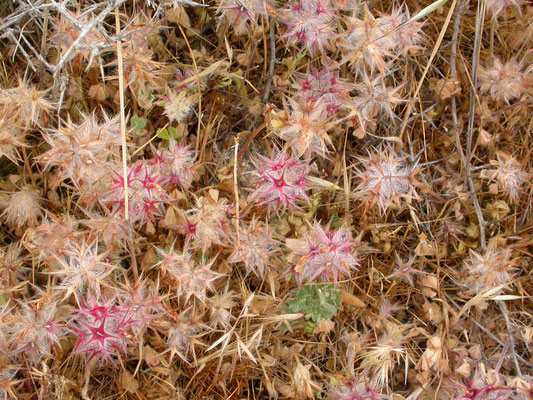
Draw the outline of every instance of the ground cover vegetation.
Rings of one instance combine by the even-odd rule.
[[[271,0],[15,0],[2,2],[0,16],[0,399],[132,399],[533,400],[532,268],[533,84],[533,6],[522,0],[445,1]]]

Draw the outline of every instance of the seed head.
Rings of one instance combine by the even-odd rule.
[[[124,29],[124,33],[127,34],[128,40],[123,43],[130,49],[139,49],[145,51],[150,51],[150,37],[157,34],[161,28],[156,24],[154,24],[146,14],[142,11],[133,17],[134,19],[128,27]]]
[[[464,234],[464,227],[458,223],[450,219],[445,219],[440,222],[440,226],[438,230],[435,235],[438,242],[443,243],[448,243],[452,240],[459,240],[459,237]]]
[[[499,59],[495,58],[492,67],[480,67],[479,76],[479,87],[482,94],[489,94],[493,99],[507,102],[520,97],[525,93],[530,82],[530,77],[526,73],[522,72],[524,68],[521,63],[513,60],[503,63]]]
[[[104,299],[101,304],[90,295],[78,311],[71,328],[77,336],[77,342],[73,352],[75,354],[82,354],[86,355],[88,360],[96,359],[102,364],[106,362],[114,363],[114,358],[127,353],[127,346],[131,341],[126,337],[134,321],[130,314],[129,309],[123,306],[115,304],[115,299]]]
[[[229,263],[236,263],[241,262],[245,265],[247,273],[253,272],[258,278],[263,278],[267,269],[270,264],[269,261],[276,249],[274,240],[272,238],[271,234],[268,230],[268,226],[261,224],[254,218],[247,227],[242,230],[240,234],[240,249],[235,239],[235,248],[228,260]]]
[[[36,226],[38,218],[42,216],[41,199],[39,191],[30,186],[25,186],[17,191],[10,194],[9,199],[3,213],[1,215],[8,225],[18,228],[22,228],[24,226]]]
[[[406,349],[406,343],[409,336],[403,333],[408,327],[388,322],[385,325],[386,332],[381,335],[374,344],[366,348],[361,356],[361,370],[368,371],[374,376],[373,380],[379,388],[386,384],[390,381],[391,372],[395,369],[395,365],[399,363],[403,360],[407,364],[409,361],[409,356]]]
[[[508,284],[511,280],[510,272],[517,261],[510,261],[510,249],[497,250],[490,248],[483,255],[472,250],[470,252],[470,259],[464,262],[462,271],[461,282],[469,288],[471,292],[480,293],[501,285]]]
[[[238,304],[234,301],[236,297],[234,292],[230,290],[226,290],[225,292],[220,294],[216,294],[209,299],[210,321],[211,327],[215,328],[219,326],[223,328],[229,328],[231,321],[235,319],[230,310]]]
[[[215,291],[213,282],[224,275],[211,270],[214,260],[208,263],[203,261],[198,262],[194,261],[191,254],[187,253],[178,253],[174,250],[167,251],[159,250],[162,260],[155,266],[160,268],[171,276],[175,283],[177,296],[187,302],[192,295],[203,303],[205,303],[207,293]]]
[[[64,298],[74,294],[79,303],[83,299],[88,295],[98,296],[100,293],[101,282],[113,271],[114,266],[104,260],[106,254],[97,254],[97,241],[90,244],[83,242],[79,245],[72,241],[71,246],[67,249],[63,255],[57,257],[58,269],[49,273],[60,277],[61,283],[56,286],[59,289],[65,291]]]
[[[330,230],[329,226],[324,229],[319,223],[315,223],[302,239],[286,239],[287,246],[293,253],[293,261],[295,265],[293,269],[297,276],[300,283],[305,280],[309,281],[313,281],[319,278],[325,281],[330,281],[337,282],[342,276],[346,276],[350,274],[351,270],[356,269],[359,264],[358,260],[352,253],[353,244],[351,241],[351,235],[350,230],[346,228],[342,228]]]
[[[38,161],[44,163],[47,168],[58,167],[58,182],[68,178],[79,188],[89,189],[106,175],[111,167],[111,161],[116,159],[117,150],[120,145],[119,134],[118,116],[111,118],[104,114],[104,122],[100,124],[94,113],[90,115],[82,115],[82,120],[80,124],[75,124],[70,118],[56,130],[42,135],[51,148],[39,157]]]
[[[18,165],[21,160],[19,149],[28,147],[25,141],[25,136],[23,128],[16,123],[13,118],[10,118],[6,115],[0,115],[0,157],[4,156],[14,163]]]
[[[281,11],[284,23],[288,26],[283,38],[288,38],[288,44],[292,45],[301,41],[308,50],[312,56],[318,52],[322,53],[324,49],[330,47],[329,41],[336,36],[332,26],[334,15],[329,0],[300,0],[300,2],[289,5],[288,8]]]
[[[25,128],[42,126],[44,121],[43,117],[54,108],[52,103],[45,98],[46,90],[42,91],[37,90],[27,82],[20,79],[17,87],[9,89],[4,89],[0,88],[0,107],[6,114],[14,117],[18,123]]]
[[[317,153],[324,157],[327,151],[327,146],[332,144],[331,139],[327,132],[330,128],[328,121],[328,115],[327,104],[324,102],[309,102],[301,104],[290,98],[290,111],[286,111],[289,116],[288,120],[275,130],[276,135],[287,142],[299,156],[312,153]]]
[[[369,120],[380,114],[392,121],[394,118],[394,109],[396,105],[402,102],[397,93],[398,88],[392,89],[385,85],[381,77],[371,80],[364,74],[363,82],[355,85],[357,92],[356,96],[352,98],[352,105],[359,113],[363,121]]]
[[[87,219],[83,220],[82,223],[90,229],[89,234],[89,241],[101,239],[109,250],[118,247],[123,249],[127,247],[128,243],[134,236],[134,231],[132,225],[121,216],[112,215],[110,216],[101,216],[95,213],[89,214]]]
[[[65,255],[69,248],[76,247],[75,241],[76,237],[80,235],[77,231],[77,225],[69,215],[65,215],[60,218],[49,214],[44,219],[43,223],[34,229],[28,229],[24,237],[23,244],[33,258],[39,262],[48,262],[52,264],[55,262],[56,258]]]
[[[424,37],[421,29],[424,23],[413,21],[399,29],[400,26],[411,18],[409,11],[406,6],[397,8],[393,8],[391,15],[382,15],[381,19],[382,29],[387,32],[393,32],[391,35],[396,49],[405,57],[412,51],[422,49],[418,44],[422,41]]]
[[[142,46],[136,48],[129,46],[123,51],[123,68],[126,85],[140,106],[146,109],[152,107],[152,102],[149,98],[149,89],[158,84],[164,64],[158,61],[153,60],[153,51]]]
[[[321,391],[321,386],[312,380],[310,370],[312,366],[311,364],[304,366],[298,359],[296,365],[292,374],[292,380],[295,393],[296,391],[297,398],[306,398],[311,399],[315,398],[315,391]]]
[[[308,102],[312,104],[320,103],[324,103],[328,116],[333,115],[336,110],[347,105],[349,98],[348,92],[355,86],[340,79],[338,72],[325,67],[320,71],[314,67],[306,74],[296,74],[299,79],[300,90],[296,95],[297,98],[301,98],[304,103]]]
[[[59,344],[59,338],[66,333],[64,327],[59,323],[55,317],[56,309],[56,303],[46,304],[42,301],[36,304],[24,303],[19,303],[21,307],[21,312],[15,316],[15,321],[12,328],[12,336],[15,346],[15,353],[21,352],[28,355],[30,360],[35,364],[41,360],[43,356],[51,356],[50,350],[52,346]]]
[[[394,58],[394,50],[396,44],[392,35],[386,35],[389,22],[381,18],[377,18],[372,15],[366,6],[365,8],[365,14],[363,19],[352,17],[346,17],[348,28],[342,37],[341,46],[344,50],[343,63],[348,62],[352,68],[360,73],[367,73],[373,76],[375,71],[379,71],[382,75],[391,67],[391,63]]]
[[[193,180],[196,176],[194,159],[196,158],[196,152],[189,147],[178,143],[175,139],[171,138],[168,142],[168,149],[157,150],[152,148],[155,155],[153,161],[153,166],[160,176],[164,177],[163,183],[165,187],[174,187],[179,186],[185,189],[189,189]]]
[[[385,212],[389,206],[403,198],[418,198],[414,187],[420,184],[414,179],[417,172],[416,163],[412,165],[407,164],[404,158],[398,157],[390,151],[388,152],[380,152],[371,156],[367,159],[361,159],[365,168],[359,175],[361,182],[356,189],[356,194],[366,199],[367,206],[371,206],[375,204],[379,205],[381,212]]]
[[[520,193],[520,190],[523,185],[529,179],[529,174],[523,170],[515,158],[503,152],[497,152],[497,160],[491,162],[496,168],[491,173],[491,178],[497,182],[499,186],[512,202],[518,201]]]
[[[191,114],[195,106],[198,99],[198,96],[194,94],[189,94],[185,91],[180,91],[170,90],[168,94],[164,99],[164,114],[168,117],[170,121],[175,121],[178,123],[185,121]]]
[[[461,394],[452,400],[508,400],[513,393],[510,389],[496,385],[496,382],[489,382],[489,378],[480,367],[476,371],[472,380],[465,379],[465,385],[460,387],[462,394]]]
[[[393,273],[386,278],[391,279],[398,279],[402,280],[410,285],[414,287],[414,283],[417,275],[424,273],[414,266],[416,259],[416,255],[412,257],[407,261],[405,261],[396,253],[396,263],[397,267]]]
[[[198,321],[200,319],[189,311],[180,314],[175,322],[171,325],[168,336],[167,345],[168,350],[171,352],[171,359],[177,354],[183,361],[188,362],[188,357],[186,356],[190,353],[195,353],[195,345],[199,343],[197,336],[208,327]]]
[[[391,302],[388,298],[387,299],[386,297],[381,300],[379,308],[379,312],[378,315],[385,320],[387,320],[393,317],[396,312],[405,308],[400,305],[401,304]]]
[[[153,321],[164,313],[164,311],[159,294],[159,281],[156,281],[154,285],[150,285],[148,280],[141,277],[135,285],[128,283],[122,285],[122,289],[118,295],[121,304],[128,310],[132,317],[132,322],[131,326],[133,331],[137,337],[142,337],[147,328],[151,325]]]
[[[311,166],[288,157],[284,151],[276,151],[276,155],[273,160],[260,156],[256,163],[258,179],[257,187],[251,196],[251,200],[256,200],[263,204],[267,204],[270,210],[293,210],[298,208],[296,203],[301,200],[309,201],[306,193],[307,185],[307,176]]]
[[[227,222],[227,211],[228,207],[226,198],[215,199],[210,196],[206,197],[201,197],[196,199],[196,206],[188,210],[185,214],[186,225],[179,227],[182,231],[183,229],[187,235],[186,242],[196,248],[199,247],[205,252],[213,245],[222,245],[227,239],[227,235],[225,231],[225,226]]]
[[[334,400],[384,400],[390,397],[382,393],[375,381],[370,381],[366,376],[358,376],[354,379],[352,379],[335,386],[331,387],[329,399]]]
[[[268,10],[274,9],[268,0],[221,0],[216,12],[220,14],[220,20],[226,19],[228,23],[237,34],[241,34],[247,31],[250,27],[257,26],[258,17],[262,15],[268,20]]]
[[[140,221],[141,225],[147,222],[152,216],[161,216],[163,212],[163,204],[169,201],[169,197],[163,188],[164,178],[160,175],[158,170],[153,168],[146,160],[139,160],[133,166],[129,167],[127,176],[129,215],[132,222]],[[103,204],[112,204],[114,213],[122,211],[125,206],[124,194],[125,186],[125,179],[121,173],[114,171],[114,176],[112,182],[103,198]]]

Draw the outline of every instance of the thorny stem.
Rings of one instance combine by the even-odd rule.
[[[73,52],[80,48],[88,47],[81,45],[82,40],[90,33],[92,29],[97,29],[109,43],[101,43],[91,46],[92,50],[91,59],[97,54],[99,50],[112,46],[114,41],[121,40],[121,35],[114,37],[110,37],[101,25],[105,18],[112,12],[114,8],[123,4],[127,0],[108,0],[100,4],[94,5],[85,11],[90,13],[103,5],[106,5],[105,9],[93,20],[87,25],[82,24],[70,14],[63,1],[59,3],[53,0],[46,4],[42,4],[42,1],[30,3],[28,8],[22,10],[16,14],[5,19],[3,24],[0,25],[0,38],[8,38],[16,45],[16,49],[21,51],[27,61],[29,66],[36,72],[37,70],[30,56],[20,43],[21,39],[32,55],[41,63],[40,70],[45,67],[52,73],[56,84],[54,85],[53,96],[55,100],[60,96],[59,105],[62,105],[62,100],[64,88],[62,86],[63,80],[60,75],[64,66]],[[80,31],[80,35],[69,48],[61,57],[57,64],[53,65],[48,62],[43,56],[44,52],[36,50],[33,46],[26,38],[22,32],[18,33],[19,39],[15,37],[14,32],[16,32],[15,28],[10,27],[19,22],[29,15],[29,17],[36,20],[37,16],[44,18],[43,29],[43,36],[41,44],[41,50],[47,35],[46,27],[48,24],[49,12],[52,10],[57,12]],[[61,42],[62,21],[60,24],[60,40]],[[22,4],[20,8],[28,5]]]
[[[483,1],[479,1],[476,16],[476,25],[474,43],[474,47],[472,59],[472,68],[471,81],[472,85],[470,93],[469,115],[467,135],[467,148],[465,158],[465,186],[468,187],[473,201],[478,221],[480,232],[480,241],[481,247],[485,252],[487,247],[485,232],[485,221],[479,203],[473,182],[470,175],[470,165],[472,153],[472,143],[475,112],[476,100],[476,91],[478,75],[478,69],[482,35],[482,28],[484,23],[485,9],[486,3]]]
[[[501,341],[498,337],[489,331],[484,325],[479,322],[474,318],[469,319],[489,337],[505,349],[505,343]],[[522,357],[515,353],[517,359],[521,362],[527,365],[528,364],[530,364],[522,358]],[[460,307],[454,300],[447,296],[447,300],[451,302],[453,305],[459,309]]]
[[[104,21],[105,17],[113,11],[113,9],[118,9],[119,6],[127,0],[115,0],[109,2],[106,8],[90,23],[86,25],[79,35],[69,48],[63,55],[58,63],[55,67],[54,76],[54,80],[58,80],[60,72],[70,56],[75,51],[77,47],[81,42],[91,31],[93,29]]]
[[[482,29],[484,21],[485,7],[485,1],[479,1],[476,16],[476,22],[473,54],[472,59],[472,65],[471,82],[472,86],[470,92],[469,117],[468,123],[467,142],[466,162],[465,169],[465,186],[469,185],[468,184],[470,173],[470,167],[472,144],[473,131],[475,114],[476,96],[476,91],[478,75],[478,68],[482,34]]]
[[[505,343],[504,343],[496,336],[489,331],[485,326],[474,319],[472,319],[472,322],[479,328],[489,336],[490,338],[503,347],[505,347]],[[524,363],[527,364],[527,362],[521,357],[517,355],[516,355],[519,360]]]
[[[511,342],[507,342],[503,345],[503,349],[501,355],[495,368],[493,369],[497,372],[499,372],[502,366],[506,355],[509,349],[509,343]]]
[[[513,359],[518,376],[522,379],[522,373],[518,362],[514,344],[513,332],[510,319],[508,310],[505,304],[502,300],[498,300],[499,306],[505,319],[509,337],[509,344],[511,356]]]
[[[45,55],[46,53],[46,45],[48,33],[49,14],[49,10],[46,10],[45,13],[44,18],[43,35],[41,41],[41,55]],[[44,75],[44,70],[45,66],[43,62],[41,61],[39,72],[39,86],[40,88],[42,82],[42,78]]]
[[[457,76],[457,65],[456,65],[459,36],[463,16],[470,0],[465,0],[459,4],[456,10],[454,21],[451,50],[450,63],[450,75],[452,79]],[[450,103],[454,128],[454,133],[457,149],[461,157],[463,167],[466,163],[466,158],[462,147],[458,123],[456,99],[455,95],[452,95]]]
[[[5,35],[7,35],[16,45],[16,49],[19,49],[26,58],[28,60],[28,64],[32,69],[35,73],[37,71],[36,68],[31,60],[31,58],[27,53],[22,46],[20,46],[19,42],[15,37],[13,33],[12,29],[9,29]],[[21,39],[25,39],[23,35]],[[0,38],[4,36],[3,34]]]
[[[531,206],[533,198],[533,189],[530,189],[527,202],[526,203],[526,207],[521,218],[520,219],[517,225],[515,234],[516,233],[517,235],[522,229],[524,225]]]

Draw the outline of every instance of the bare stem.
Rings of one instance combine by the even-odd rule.
[[[242,248],[240,238],[240,206],[239,202],[238,181],[238,165],[239,161],[238,159],[239,141],[237,135],[235,138],[234,163],[233,169],[234,187],[234,191],[236,212],[235,217],[236,215],[236,228],[235,226],[236,231],[237,247],[240,254]]]

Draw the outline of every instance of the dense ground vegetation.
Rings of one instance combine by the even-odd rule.
[[[0,399],[331,399],[335,400],[424,399],[477,400],[533,399],[532,251],[533,101],[533,6],[522,0],[450,1],[266,0],[136,0],[16,0],[2,3],[0,18]]]

